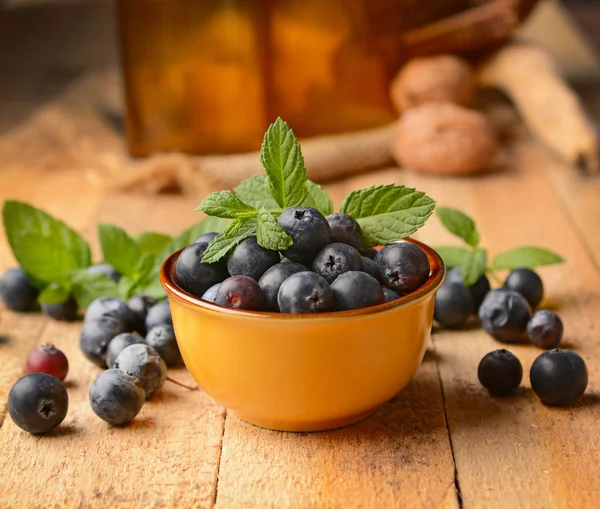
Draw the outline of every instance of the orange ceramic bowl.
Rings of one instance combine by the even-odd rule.
[[[200,387],[243,420],[262,427],[288,431],[313,431],[331,429],[351,424],[366,417],[406,386],[422,361],[432,324],[435,295],[444,278],[445,268],[439,255],[425,244],[409,240],[422,248],[428,256],[431,270],[429,279],[420,289],[395,301],[357,310],[318,314],[295,315],[239,310],[218,306],[195,297],[178,287],[175,276],[175,264],[180,252],[173,253],[164,263],[161,272],[161,282],[168,295],[177,339],[185,364]]]

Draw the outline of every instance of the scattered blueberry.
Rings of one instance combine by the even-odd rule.
[[[291,261],[283,262],[273,266],[265,272],[258,282],[263,294],[265,301],[265,309],[269,311],[279,311],[279,307],[277,301],[278,292],[283,282],[292,275],[299,272],[303,272],[308,270],[305,266]]]
[[[522,340],[524,338],[528,322],[531,316],[531,310],[529,305],[525,299],[518,293],[514,291],[503,289],[494,289],[488,293],[479,309],[478,316],[484,330],[493,337],[499,341],[506,342],[513,342]]]
[[[124,301],[118,298],[110,297],[101,297],[94,300],[88,307],[85,314],[84,323],[94,320],[100,317],[109,317],[114,319],[120,323],[123,332],[134,330],[137,320],[135,315]]]
[[[489,280],[484,273],[473,285],[467,287],[472,297],[474,306],[472,312],[476,313],[486,295],[490,290],[491,288]],[[450,282],[464,285],[464,283],[460,267],[454,267],[447,272],[445,282]]]
[[[45,373],[32,373],[24,376],[16,382],[9,392],[8,401],[8,411],[15,424],[22,429],[33,434],[38,434],[50,432],[63,422],[68,410],[68,394],[62,382],[55,377]]]
[[[7,309],[15,311],[29,311],[37,308],[37,297],[39,293],[37,289],[33,287],[32,283],[25,273],[21,268],[13,268],[6,271],[0,279],[0,297]]]
[[[398,294],[394,291],[386,287],[382,288],[384,294],[385,302],[388,302],[396,300],[400,298],[400,295]]]
[[[100,373],[90,388],[89,397],[91,407],[98,417],[112,425],[125,425],[135,418],[143,406],[145,398],[145,392],[140,380],[136,377],[119,369],[110,369]]]
[[[357,221],[351,216],[345,213],[337,212],[325,217],[330,227],[331,235],[331,242],[347,244],[358,250],[361,246],[362,238],[362,233],[361,228]]]
[[[434,312],[434,318],[441,326],[451,328],[460,328],[464,326],[473,312],[474,305],[472,295],[467,288],[461,283],[456,283],[446,280],[441,286],[436,294]]]
[[[534,309],[541,303],[543,296],[543,284],[539,275],[531,269],[525,268],[521,268],[511,271],[504,283],[504,288],[518,292],[528,301],[532,309]]]
[[[216,237],[219,235],[217,232],[209,232],[201,235],[192,243],[196,243],[209,244]]]
[[[585,392],[588,382],[588,372],[584,360],[576,353],[568,350],[558,349],[553,349],[539,355],[532,364],[530,372],[530,379],[533,390],[543,403],[550,405],[564,406],[573,403]]]
[[[222,283],[217,283],[209,288],[202,296],[201,298],[204,300],[211,302],[216,302],[216,298],[217,292],[221,284]]]
[[[559,316],[554,312],[547,310],[541,310],[534,313],[527,326],[527,332],[529,340],[538,347],[548,349],[554,348],[559,344],[562,339],[563,333],[563,324]]]
[[[62,303],[54,304],[41,303],[41,309],[43,313],[52,318],[59,321],[65,321],[69,322],[77,320],[78,306],[74,298],[69,298],[68,300]]]
[[[379,269],[379,265],[372,259],[362,255],[363,267],[363,271],[367,273],[379,281],[381,280],[381,274]]]
[[[240,309],[255,310],[262,310],[264,307],[264,297],[260,287],[255,280],[247,276],[232,276],[222,282],[217,292],[215,303],[223,306]]]
[[[158,325],[151,329],[146,336],[146,343],[151,347],[155,349],[165,362],[168,367],[173,367],[182,365],[183,361],[176,339],[173,327],[169,325],[161,324],[163,325]]]
[[[166,372],[167,368],[165,362],[155,349],[145,344],[134,344],[125,348],[117,357],[114,363],[114,368],[122,370],[139,379],[145,391],[146,399],[150,399],[162,386],[166,378]]]
[[[146,295],[136,295],[127,300],[127,305],[136,317],[138,326],[134,329],[141,333],[145,333],[145,322],[149,309],[155,305],[156,301],[153,297]]]
[[[191,294],[199,297],[203,295],[211,286],[224,280],[228,275],[226,264],[220,261],[215,263],[209,264],[201,262],[202,257],[208,245],[207,243],[199,243],[197,242],[190,245],[181,252],[177,260],[175,270],[178,283],[181,288]]]
[[[162,324],[173,325],[171,311],[169,302],[166,298],[165,300],[159,302],[150,308],[146,317],[146,323],[145,321],[146,330],[148,331],[157,325]]]
[[[523,371],[521,363],[515,355],[504,349],[498,349],[485,355],[480,362],[478,368],[478,378],[481,384],[493,395],[502,397],[513,393],[520,384],[523,376]]]
[[[257,281],[271,267],[280,262],[279,252],[266,249],[259,245],[256,237],[251,237],[244,240],[234,248],[227,260],[227,267],[228,271],[231,276],[240,275],[248,276]]]
[[[333,294],[334,304],[336,310],[349,310],[367,307],[383,303],[385,298],[380,283],[373,277],[365,272],[357,271],[351,271],[340,274],[331,285],[331,290]]]
[[[110,279],[116,282],[120,281],[121,275],[113,266],[107,263],[102,263],[90,266],[87,270],[88,273],[93,274],[101,274]]]
[[[133,344],[144,343],[144,338],[136,333],[122,333],[113,338],[108,345],[106,353],[106,363],[109,369],[115,368],[114,364],[117,357],[125,348]]]
[[[26,361],[25,370],[25,374],[36,373],[45,373],[53,376],[61,381],[65,379],[67,375],[69,366],[67,358],[63,352],[50,343],[39,347],[32,351],[28,356]]]
[[[331,233],[329,225],[326,219],[321,213],[314,209],[309,207],[295,207],[284,210],[278,219],[278,223],[282,226],[293,240],[293,246],[282,252],[284,256],[295,262],[300,263],[306,266],[310,266],[314,258],[325,246],[331,242]]]
[[[349,271],[363,271],[363,262],[362,257],[358,251],[348,244],[337,243],[333,243],[324,247],[315,257],[312,266],[312,270],[323,277],[330,284],[340,275]]]
[[[84,320],[83,326],[80,335],[79,343],[82,351],[87,358],[95,364],[102,368],[106,368],[106,352],[108,345],[114,337],[130,330],[122,321],[110,315],[106,315]]]
[[[333,310],[333,296],[331,288],[325,279],[321,276],[313,272],[306,271],[296,273],[287,278],[280,287],[277,298],[279,308],[282,313],[317,313],[331,311]]]
[[[408,242],[400,242],[387,245],[379,252],[375,259],[379,265],[383,283],[398,293],[403,294],[414,291],[420,287],[427,281],[430,271],[429,261],[424,251],[419,247]]]

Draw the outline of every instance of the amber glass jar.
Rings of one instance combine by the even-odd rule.
[[[400,35],[407,24],[407,9],[417,4],[417,0],[119,0],[122,59],[125,81],[129,148],[133,155],[147,155],[156,151],[179,150],[191,153],[228,153],[258,149],[267,126],[278,116],[285,118],[300,137],[370,128],[392,120],[394,116],[388,96],[388,86],[401,61]]]

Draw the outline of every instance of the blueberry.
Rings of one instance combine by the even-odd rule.
[[[258,283],[253,279],[247,276],[232,276],[225,280],[218,289],[215,299],[216,304],[232,308],[252,310],[262,310],[264,307],[264,297]]]
[[[400,294],[412,292],[422,286],[427,280],[429,276],[430,270],[429,262],[426,254],[421,248],[408,242],[400,242],[385,246],[378,254],[375,260],[379,263],[382,280],[384,284]]]
[[[102,263],[90,266],[87,270],[88,273],[93,274],[101,274],[110,279],[116,282],[120,281],[121,275],[113,266],[107,263]]]
[[[513,393],[520,384],[523,376],[523,371],[521,363],[515,355],[504,349],[498,349],[485,355],[479,363],[477,375],[480,382],[491,394],[502,397]]]
[[[486,295],[491,289],[490,283],[486,275],[484,274],[472,285],[467,287],[472,297],[474,306],[472,312],[476,313]],[[447,272],[445,281],[464,285],[462,274],[460,267],[456,267],[451,269]]]
[[[355,271],[349,271],[341,275],[332,283],[331,288],[333,295],[335,310],[347,310],[363,308],[383,303],[385,299],[382,287],[376,279],[365,272]]]
[[[278,223],[282,226],[293,240],[293,245],[286,250],[282,252],[284,256],[295,262],[300,263],[306,266],[310,266],[314,258],[325,246],[331,242],[331,234],[329,224],[323,215],[315,209],[308,207],[295,207],[284,210],[278,219]]]
[[[156,301],[153,297],[146,295],[135,295],[128,300],[127,304],[130,309],[136,317],[137,323],[141,325],[135,328],[141,333],[145,333],[145,322],[149,309],[155,305]]]
[[[108,345],[106,353],[106,363],[109,368],[115,368],[114,364],[117,357],[125,348],[133,344],[144,343],[144,338],[136,333],[122,333],[113,338]]]
[[[137,320],[135,315],[124,301],[120,299],[112,297],[101,297],[94,300],[87,308],[84,319],[84,323],[95,320],[100,317],[109,317],[113,318],[121,324],[122,332],[128,332],[134,330]]]
[[[216,232],[208,232],[199,236],[193,243],[197,243],[208,244],[216,237],[220,234]]]
[[[173,325],[172,316],[169,302],[166,298],[165,300],[159,302],[150,308],[146,317],[146,323],[145,321],[146,330],[148,331],[157,325],[162,324]]]
[[[362,238],[362,234],[361,227],[355,219],[346,213],[337,212],[325,217],[330,227],[331,235],[331,241],[335,243],[342,243],[350,245],[358,250],[361,246]]]
[[[275,265],[265,272],[258,282],[261,289],[265,300],[265,309],[271,311],[277,312],[279,309],[277,298],[280,287],[285,280],[292,275],[299,272],[303,272],[309,270],[304,266],[291,261],[283,262]]]
[[[202,296],[208,288],[224,280],[229,275],[225,263],[220,261],[212,264],[203,263],[201,259],[208,245],[207,243],[194,243],[185,248],[180,254],[177,260],[175,269],[176,277],[180,287],[189,293],[198,297]]]
[[[349,271],[363,271],[363,262],[362,257],[356,249],[346,244],[338,243],[333,243],[324,247],[315,257],[312,266],[313,271],[325,278],[330,285],[339,275]]]
[[[155,349],[165,362],[168,367],[173,367],[183,365],[183,360],[176,339],[174,330],[172,326],[166,325],[158,325],[151,329],[146,336],[146,343],[150,346]]]
[[[209,288],[202,296],[201,298],[204,300],[215,303],[216,299],[217,292],[221,284],[222,283],[217,283]]]
[[[522,268],[511,271],[504,283],[504,288],[518,292],[525,298],[534,310],[540,303],[543,297],[543,284],[541,279],[537,273],[530,269],[526,268]]]
[[[481,323],[482,327],[486,332],[499,341],[506,342],[513,342],[522,340],[524,338],[528,322],[531,316],[531,310],[526,300],[518,293],[514,291],[503,289],[497,289],[489,291],[478,311],[478,316]]]
[[[89,397],[91,407],[98,417],[112,425],[125,425],[135,418],[143,406],[145,398],[145,392],[140,380],[136,377],[119,369],[110,369],[100,373],[90,388]]]
[[[84,321],[79,340],[80,349],[89,360],[100,367],[106,368],[106,354],[107,348],[112,339],[121,334],[130,330],[122,321],[115,317],[110,315],[98,316]]]
[[[453,328],[460,328],[464,326],[472,313],[474,306],[472,296],[468,289],[462,284],[446,281],[439,289],[436,295],[434,313],[434,317],[437,322],[444,327]]]
[[[363,271],[367,273],[379,281],[381,280],[381,276],[378,263],[371,259],[365,256],[362,256],[363,267]]]
[[[325,279],[318,274],[308,271],[296,273],[287,278],[280,287],[277,299],[279,308],[282,313],[317,313],[331,311],[333,310],[333,296],[331,288]]]
[[[559,344],[562,339],[563,333],[563,324],[559,316],[554,312],[547,310],[541,310],[534,313],[527,326],[527,334],[530,341],[538,347],[547,349],[554,348]]]
[[[68,300],[62,303],[54,304],[41,303],[41,309],[44,314],[56,320],[69,322],[77,320],[78,306],[74,298],[69,298]]]
[[[146,399],[150,399],[162,386],[166,378],[166,372],[167,368],[165,362],[155,349],[145,344],[140,344],[131,345],[122,350],[114,362],[114,368],[122,370],[139,379],[145,391],[145,395]]]
[[[37,308],[37,302],[38,290],[34,288],[30,280],[21,268],[14,268],[6,271],[0,279],[0,298],[8,309],[15,311],[29,311]]]
[[[231,276],[240,275],[248,276],[257,281],[272,266],[280,262],[279,252],[266,249],[259,245],[256,237],[250,237],[238,244],[229,256],[227,262],[227,267],[228,271]]]
[[[17,381],[11,389],[8,396],[8,411],[15,424],[23,430],[33,434],[38,434],[50,432],[63,422],[68,410],[68,394],[62,382],[53,376],[43,373],[32,373],[24,376]]]
[[[25,370],[25,374],[34,373],[45,373],[53,376],[62,381],[66,378],[69,366],[67,358],[63,352],[50,343],[39,347],[32,351],[28,356],[26,361]]]
[[[379,252],[374,248],[372,247],[366,247],[362,246],[359,250],[362,256],[369,258],[374,260]]]
[[[531,387],[544,404],[561,406],[568,405],[574,402],[585,392],[588,382],[588,372],[585,362],[576,352],[560,349],[553,349],[539,355],[532,364],[530,372]]]
[[[394,291],[386,287],[382,288],[384,294],[385,302],[388,302],[396,300],[400,298],[400,295],[399,295]]]

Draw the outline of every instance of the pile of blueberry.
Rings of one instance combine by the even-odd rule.
[[[301,206],[285,209],[277,220],[293,241],[293,245],[281,252],[266,249],[258,244],[256,237],[249,237],[237,245],[225,260],[210,264],[202,262],[203,254],[217,233],[205,234],[183,250],[177,261],[175,270],[178,285],[190,294],[219,305],[241,309],[287,313],[318,313],[363,308],[394,300],[417,289],[425,283],[430,273],[429,261],[424,251],[414,244],[403,242],[388,245],[379,251],[363,246],[361,229],[357,221],[348,214],[338,212],[325,217],[313,208]]]

